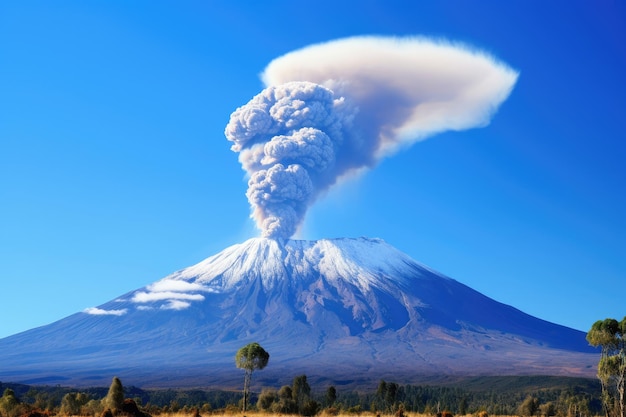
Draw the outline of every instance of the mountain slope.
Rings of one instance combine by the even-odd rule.
[[[532,317],[491,299],[420,264],[381,240],[364,238],[309,241],[253,239],[231,247],[191,267],[97,307],[68,317],[63,320],[0,340],[0,380],[94,385],[107,382],[116,374],[128,383],[145,386],[239,386],[241,375],[233,364],[237,348],[256,340],[270,352],[270,365],[254,379],[261,383],[282,383],[303,372],[313,381],[329,380],[336,384],[369,385],[383,377],[411,383],[442,375],[505,375],[538,374],[594,376],[597,357],[587,345],[584,333]]]

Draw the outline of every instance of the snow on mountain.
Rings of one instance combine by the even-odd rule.
[[[233,357],[239,347],[256,340],[271,353],[270,365],[259,376],[259,383],[287,382],[297,374],[305,373],[313,380],[357,385],[373,383],[382,377],[409,383],[437,375],[529,374],[593,376],[597,355],[587,346],[584,333],[538,319],[493,300],[452,279],[427,268],[381,240],[364,238],[310,241],[257,239],[232,246],[197,264],[174,273],[150,285],[51,324],[0,340],[0,380],[62,382],[80,385],[106,384],[114,374],[138,385],[165,386],[202,385],[227,386],[240,383]]]
[[[392,276],[401,278],[413,270],[412,265],[416,263],[407,256],[379,239],[343,239],[312,241],[303,241],[289,240],[284,243],[270,239],[256,238],[231,247],[193,266],[177,272],[148,287],[153,299],[145,293],[133,297],[134,301],[155,301],[159,293],[164,300],[168,293],[175,297],[203,299],[198,293],[205,292],[219,293],[232,290],[260,276],[264,290],[270,291],[283,280],[288,280],[295,275],[304,277],[314,274],[321,276],[332,282],[342,279],[365,291],[371,286],[383,288],[399,282],[389,282],[388,278]],[[172,289],[179,289],[175,293]]]

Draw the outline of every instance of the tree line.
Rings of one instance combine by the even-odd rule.
[[[445,412],[454,415],[478,414],[482,412],[489,415],[554,416],[565,416],[576,417],[596,415],[602,410],[598,399],[600,391],[594,380],[556,378],[542,387],[536,387],[529,383],[529,377],[488,378],[479,378],[490,385],[498,380],[506,379],[510,385],[505,389],[494,388],[486,389],[474,389],[468,382],[462,381],[453,386],[405,385],[381,380],[375,392],[367,393],[350,393],[346,396],[338,394],[338,401],[343,409],[349,410],[355,408],[388,414],[408,411],[431,415],[441,415]]]
[[[294,377],[291,384],[276,388],[266,388],[258,392],[249,392],[249,409],[287,414],[313,415],[324,410],[326,414],[371,412],[383,414],[397,414],[401,411],[422,413],[435,416],[447,412],[454,415],[478,414],[501,415],[584,417],[602,414],[601,387],[597,381],[588,379],[549,377],[505,377],[495,378],[485,377],[461,381],[452,386],[420,385],[402,385],[392,381],[379,381],[378,386],[368,391],[358,391],[331,386],[319,387],[311,386],[305,374]],[[0,416],[5,417],[18,417],[30,410],[40,410],[49,414],[94,416],[100,417],[107,408],[117,408],[109,401],[111,388],[88,388],[77,391],[70,388],[5,384],[0,383],[0,389],[5,393],[0,399]],[[243,393],[230,391],[182,390],[166,389],[145,390],[131,386],[123,386],[123,398],[132,400],[143,411],[153,416],[163,413],[178,412],[193,414],[196,410],[202,415],[227,411],[237,412],[243,408]],[[114,392],[119,392],[119,384],[113,379]],[[115,404],[119,404],[120,397],[118,393]]]
[[[0,398],[0,417],[15,417],[27,414],[31,411],[36,410],[47,414],[76,415],[100,417],[106,408],[106,399],[111,388],[101,387],[82,388],[79,392],[71,388],[59,386],[32,386],[21,384],[0,382],[0,390],[3,394]],[[132,386],[123,386],[124,399],[130,399],[145,412],[152,415],[170,412],[191,412],[195,409],[204,412],[208,412],[212,410],[223,410],[229,407],[235,407],[240,400],[241,394],[237,392],[216,390],[210,391],[197,389],[185,390],[164,389],[146,390]],[[112,385],[117,384],[114,377]]]

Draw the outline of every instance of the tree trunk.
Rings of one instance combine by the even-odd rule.
[[[248,398],[249,394],[249,387],[251,378],[251,374],[252,372],[246,369],[244,377],[244,387],[243,408],[243,412],[245,413],[247,409]]]
[[[625,414],[625,396],[624,398],[625,392],[624,375],[621,375],[618,379],[617,385],[617,389],[619,397],[619,399],[620,417],[626,417]]]

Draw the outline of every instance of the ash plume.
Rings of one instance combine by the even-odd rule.
[[[266,88],[232,113],[225,133],[249,178],[247,196],[252,208],[251,215],[264,237],[285,239],[292,236],[304,220],[307,209],[323,192],[349,174],[374,167],[379,160],[415,142],[447,130],[461,130],[487,125],[500,104],[508,97],[518,77],[518,73],[489,55],[465,46],[422,38],[355,37],[315,45],[289,53],[272,61],[261,75]]]

